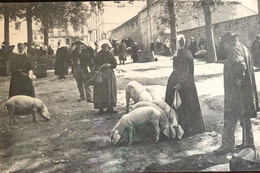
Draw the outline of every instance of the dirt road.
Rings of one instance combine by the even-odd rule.
[[[128,63],[125,65],[119,65],[115,71],[118,85],[118,101],[117,106],[118,114],[110,114],[98,115],[96,110],[93,109],[93,104],[85,102],[76,102],[79,96],[74,78],[70,75],[64,80],[58,80],[53,71],[48,71],[48,77],[34,80],[34,84],[37,98],[40,98],[47,106],[51,115],[51,120],[46,122],[39,116],[40,124],[32,123],[32,115],[16,116],[17,125],[10,126],[7,114],[1,110],[0,117],[0,172],[14,172],[18,173],[27,172],[40,172],[44,173],[57,172],[71,172],[75,173],[96,172],[125,172],[148,171],[199,171],[206,170],[215,171],[217,170],[228,171],[228,160],[232,156],[217,156],[212,153],[220,144],[223,122],[223,63],[206,64],[204,61],[195,61],[195,79],[207,132],[180,140],[170,140],[162,137],[157,145],[154,142],[153,131],[148,125],[137,130],[132,146],[126,146],[126,139],[119,146],[115,146],[110,143],[110,132],[114,125],[125,112],[125,87],[129,81],[135,80],[146,86],[149,85],[155,86],[163,99],[165,92],[165,87],[169,76],[172,70],[172,60],[168,57],[158,57],[159,61],[147,63]],[[0,77],[1,100],[2,104],[8,95],[9,77]],[[260,132],[259,119],[253,119],[253,125],[256,145],[260,150]],[[236,133],[237,143],[241,143],[241,130],[239,126]],[[260,83],[260,72],[256,72],[257,79],[257,83]]]

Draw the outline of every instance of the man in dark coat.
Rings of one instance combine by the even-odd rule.
[[[250,118],[255,118],[259,110],[259,106],[255,79],[250,52],[245,46],[238,41],[237,34],[231,33],[227,33],[223,38],[223,43],[224,47],[228,52],[226,61],[224,65],[224,90],[225,94],[224,105],[224,126],[222,138],[222,145],[218,149],[214,151],[217,154],[225,154],[233,151],[235,147],[235,132],[237,121],[238,119],[243,129],[243,140],[242,144],[237,146],[239,148],[243,147],[246,145],[254,145],[254,141],[252,127],[251,123]]]
[[[32,70],[32,67],[30,62],[27,56],[27,54],[25,54],[25,48],[23,44],[19,42],[18,47],[19,54],[13,53],[10,64],[11,77],[9,91],[9,98],[16,95],[25,95],[33,97],[35,97],[35,93],[32,80],[30,79],[29,75],[29,71]]]
[[[119,51],[118,49],[119,58],[120,66],[121,64],[125,65],[126,55],[127,57],[127,52],[126,45],[123,40],[122,40],[120,44],[119,45]]]
[[[198,51],[198,47],[197,43],[194,39],[194,37],[189,38],[191,39],[191,40],[190,44],[188,48],[191,52],[194,57],[194,54]]]
[[[135,43],[134,41],[132,50],[131,59],[134,61],[132,62],[137,62],[138,60],[138,49],[136,41]]]
[[[74,77],[77,83],[77,86],[79,91],[80,97],[78,100],[78,101],[87,100],[87,102],[93,102],[92,100],[92,96],[90,86],[90,84],[86,83],[86,77],[88,73],[89,73],[92,66],[92,63],[90,55],[88,50],[83,48],[84,43],[80,41],[77,41],[73,44],[76,46],[70,56],[71,56],[73,67],[74,73]],[[86,93],[86,97],[85,95]]]
[[[260,35],[259,33],[256,37],[256,39],[253,43],[251,48],[253,61],[254,61],[254,65],[259,66],[260,66]]]
[[[56,53],[55,70],[55,75],[58,75],[59,77],[59,79],[65,79],[66,69],[66,65],[65,65],[67,60],[68,52],[68,48],[64,46],[65,47],[62,47],[58,48],[57,52]]]

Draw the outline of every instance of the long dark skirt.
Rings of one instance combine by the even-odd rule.
[[[184,131],[184,136],[190,136],[195,134],[202,133],[205,131],[205,127],[202,115],[198,98],[196,87],[194,81],[192,77],[190,77],[186,83],[182,85],[182,87],[179,91],[179,92],[182,102],[181,106],[176,110],[177,113],[179,118],[179,123],[182,127]],[[176,86],[177,85],[175,77],[174,71],[173,71],[168,80],[166,92],[165,101],[168,105],[172,106],[175,90],[174,86]]]
[[[25,95],[33,97],[35,97],[35,92],[32,80],[28,77],[30,76],[24,76],[19,73],[12,73],[10,82],[9,93],[9,98],[16,95]]]
[[[103,82],[94,86],[94,100],[93,98],[94,104],[94,109],[101,109],[111,107],[116,107],[117,97],[117,84],[115,75],[112,69],[111,68],[103,67],[101,70],[101,71],[103,75]]]

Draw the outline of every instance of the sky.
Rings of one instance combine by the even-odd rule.
[[[251,9],[255,11],[259,11],[257,9],[257,0],[239,0],[237,1],[241,2],[242,5],[246,6]]]

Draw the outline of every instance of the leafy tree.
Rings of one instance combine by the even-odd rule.
[[[43,3],[39,3],[34,7],[37,9],[37,13],[35,13],[35,20],[41,23],[41,31],[43,32],[44,36],[44,44],[48,46],[48,35],[49,31],[55,28],[63,29],[67,28],[69,24],[71,24],[74,30],[77,31],[81,28],[82,25],[84,25],[89,15],[89,10],[87,6],[84,3],[80,2],[47,2]]]
[[[80,26],[86,22],[88,14],[88,9],[86,5],[82,2],[45,2],[37,3],[33,2],[27,3],[5,4],[1,4],[0,9],[0,14],[4,14],[5,24],[5,39],[8,45],[9,43],[9,18],[11,17],[15,19],[17,17],[21,18],[25,18],[27,22],[27,37],[28,47],[30,47],[32,43],[33,38],[32,25],[33,19],[41,23],[41,30],[44,35],[44,44],[48,46],[48,34],[49,30],[56,28],[67,28],[68,24],[72,24],[74,30],[79,30]]]
[[[16,18],[16,16],[20,16],[20,12],[21,12],[17,7],[10,3],[6,3],[8,4],[0,4],[0,15],[1,13],[4,17],[4,35],[5,45],[8,46],[9,46],[10,42],[10,37],[9,24],[10,20],[15,20]]]

